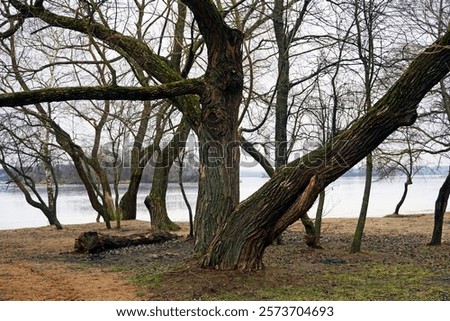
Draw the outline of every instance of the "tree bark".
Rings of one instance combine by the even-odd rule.
[[[321,148],[290,163],[278,172],[261,188],[237,207],[217,232],[212,240],[202,261],[203,267],[226,269],[256,270],[262,267],[261,261],[264,250],[282,230],[304,215],[301,211],[285,220],[285,215],[290,207],[303,196],[308,206],[308,200],[315,199],[320,191],[360,161],[399,127],[413,124],[417,116],[417,105],[429,90],[447,74],[450,61],[450,30],[445,35],[429,47],[415,59],[403,74],[381,99],[363,116],[350,127]],[[318,189],[307,190],[310,180],[317,175],[320,182]]]
[[[449,172],[444,182],[439,191],[437,199],[435,203],[434,226],[431,240],[429,244],[433,246],[441,245],[444,216],[447,207],[448,201],[450,194],[450,167]]]

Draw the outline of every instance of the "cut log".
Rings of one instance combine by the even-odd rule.
[[[75,251],[83,253],[97,253],[108,250],[132,246],[162,243],[179,238],[177,235],[166,232],[157,232],[146,234],[135,234],[127,236],[121,236],[109,235],[91,231],[82,233],[75,241]]]

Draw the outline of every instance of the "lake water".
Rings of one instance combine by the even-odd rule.
[[[46,219],[40,211],[28,205],[20,191],[16,188],[4,189],[4,185],[0,183],[0,229],[10,229],[42,226],[49,225]],[[325,217],[358,217],[364,185],[364,177],[343,177],[328,187],[325,208]],[[91,207],[82,185],[65,185],[60,187],[60,194],[58,200],[58,217],[62,224],[71,224],[95,222],[96,214]],[[401,214],[432,213],[439,188],[445,180],[445,176],[421,176],[415,178],[405,202],[401,210]],[[369,217],[380,217],[392,213],[403,192],[403,181],[400,177],[392,180],[375,181],[372,188],[372,195],[369,206]],[[169,185],[167,200],[167,205],[170,218],[175,221],[188,221],[188,213],[177,183]],[[250,177],[242,177],[241,182],[241,199],[245,199],[266,182],[268,178]],[[143,203],[144,199],[150,188],[151,184],[142,184],[138,197],[138,220],[149,220],[149,215]],[[197,183],[185,183],[185,189],[193,209],[195,209]],[[315,214],[315,205],[309,213],[312,218]]]

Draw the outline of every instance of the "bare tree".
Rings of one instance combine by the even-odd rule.
[[[380,179],[388,178],[399,174],[404,175],[405,179],[403,192],[393,212],[393,215],[399,215],[400,209],[404,202],[407,196],[409,186],[413,184],[413,177],[419,172],[422,167],[420,163],[422,151],[418,150],[417,143],[420,139],[415,131],[410,128],[405,128],[399,130],[386,140],[377,152],[377,160],[376,165],[378,174],[380,175]]]
[[[380,31],[383,27],[382,21],[384,13],[391,0],[383,1],[361,0],[355,0],[353,4],[356,30],[356,43],[358,55],[362,65],[363,74],[364,96],[364,101],[363,110],[366,112],[373,108],[374,94],[374,88],[380,71],[380,67],[383,63],[382,59],[384,48],[377,46],[377,36],[380,37]],[[360,251],[364,228],[368,210],[372,183],[373,171],[373,153],[368,153],[366,160],[366,174],[364,192],[358,221],[351,247],[351,253]]]
[[[4,111],[1,113],[0,138],[0,164],[10,179],[9,183],[15,184],[23,194],[27,203],[32,206],[38,209],[45,215],[48,220],[50,225],[54,225],[58,230],[63,228],[57,217],[57,212],[58,184],[55,167],[58,157],[53,147],[50,134],[47,128],[43,128],[38,122],[34,121],[29,117],[23,115],[13,110],[8,112]],[[45,193],[37,184],[43,180],[45,183]],[[40,134],[43,130],[44,135]]]

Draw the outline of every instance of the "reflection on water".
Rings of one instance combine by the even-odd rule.
[[[26,227],[44,226],[48,224],[47,220],[39,210],[33,208],[26,203],[20,191],[16,188],[5,189],[5,185],[0,183],[0,229],[8,229]],[[364,177],[345,177],[338,180],[327,188],[327,194],[325,206],[325,217],[358,217],[364,184]],[[96,213],[91,207],[84,189],[82,185],[65,185],[60,187],[60,194],[58,200],[58,217],[62,224],[86,223],[95,221]],[[414,184],[410,186],[410,192],[401,210],[401,214],[424,213],[429,213],[433,211],[435,199],[439,189],[445,178],[440,176],[415,177]],[[377,181],[373,183],[372,194],[369,206],[369,216],[383,216],[392,213],[403,192],[403,181],[399,178],[393,180]],[[187,221],[189,216],[177,183],[169,184],[167,199],[167,207],[170,218],[175,221]],[[250,177],[242,177],[241,182],[241,199],[245,199],[266,182],[268,178]],[[143,202],[151,186],[150,184],[142,184],[138,196],[138,211],[137,218],[141,220],[149,220],[149,214]],[[197,193],[197,183],[185,183],[185,189],[191,205],[194,210]],[[126,185],[121,185],[121,193],[125,191]],[[311,210],[311,218],[315,213],[315,206]]]

